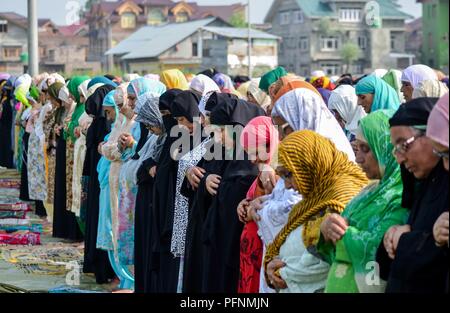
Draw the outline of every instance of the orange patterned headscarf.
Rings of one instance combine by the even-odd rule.
[[[305,89],[309,89],[314,92],[321,97],[322,97],[318,90],[312,85],[309,83],[305,81],[300,80],[299,78],[293,77],[282,77],[281,80],[282,84],[282,88],[277,92],[274,99],[274,103],[276,103],[282,96],[291,91],[295,89],[303,88]]]

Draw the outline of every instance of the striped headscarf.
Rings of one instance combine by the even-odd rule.
[[[268,247],[264,261],[265,269],[270,261],[279,254],[279,250],[291,232],[303,225],[302,239],[306,248],[316,245],[320,236],[320,225],[329,213],[341,213],[347,204],[368,182],[367,177],[357,165],[349,160],[346,154],[339,151],[331,141],[310,130],[303,130],[291,134],[279,144],[279,163],[292,173],[299,192],[303,197],[302,201],[293,207],[289,215],[288,221],[272,243]]]

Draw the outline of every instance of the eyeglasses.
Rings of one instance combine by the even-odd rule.
[[[398,154],[403,154],[407,153],[413,143],[418,139],[424,135],[420,135],[418,136],[412,137],[406,140],[404,143],[396,145],[393,149],[392,153],[395,158]]]
[[[443,152],[438,151],[434,149],[433,148],[433,153],[440,158],[444,158],[448,160],[449,158],[449,151]]]

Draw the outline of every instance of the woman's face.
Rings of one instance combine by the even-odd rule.
[[[39,102],[43,104],[46,102],[47,97],[46,92],[42,91],[39,96]]]
[[[362,106],[365,111],[367,114],[371,113],[372,103],[373,105],[374,94],[370,94],[362,94],[358,95],[358,105]]]
[[[402,86],[400,91],[403,92],[404,97],[406,101],[408,101],[412,100],[412,97],[414,89],[411,84],[411,83],[404,81],[402,81]]]
[[[276,170],[277,175],[284,181],[286,190],[287,189],[293,189],[297,191],[298,191],[298,187],[293,176],[293,173],[291,172],[283,166],[278,166]]]
[[[258,106],[258,103],[256,99],[254,97],[250,92],[247,92],[247,101],[250,103],[257,104]]]
[[[135,111],[134,110],[136,106],[136,104],[137,98],[135,94],[133,94],[129,93],[128,96],[128,105],[131,109],[131,110]]]
[[[358,163],[369,179],[381,179],[382,177],[379,166],[378,162],[372,152],[368,143],[358,139],[355,139],[355,144],[357,147],[356,158],[356,162]]]
[[[82,95],[80,95],[80,103],[85,103],[86,102],[86,98]]]
[[[345,126],[346,122],[342,117],[337,110],[331,109],[333,110],[331,110],[335,117],[342,129],[345,129]]]
[[[186,117],[182,116],[183,117],[177,117],[176,119],[177,121],[179,126],[188,130],[190,134],[193,134],[194,130],[194,124],[189,121]]]
[[[116,112],[114,107],[104,106],[103,107],[104,110],[108,121],[114,122],[116,118]]]

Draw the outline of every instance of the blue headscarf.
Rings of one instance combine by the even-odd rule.
[[[139,78],[130,82],[127,89],[128,94],[134,95],[138,98],[140,96],[141,96],[146,93],[151,92],[159,96],[163,94],[166,90],[166,86],[162,83],[158,81],[144,78]]]
[[[114,96],[116,92],[116,90],[113,90],[109,92],[105,97],[102,105],[106,107],[114,107],[115,111],[116,114],[114,124],[117,120],[119,115],[119,110],[114,98]]]
[[[100,84],[109,85],[115,88],[118,86],[116,83],[107,78],[103,76],[98,76],[96,77],[95,77],[90,81],[88,85],[88,89],[97,84]]]
[[[388,84],[383,80],[379,78],[374,75],[369,75],[358,82],[356,86],[356,95],[367,94],[374,94],[373,105],[372,103],[371,113],[381,109],[392,109],[397,110],[400,105],[400,101],[397,92]]]

